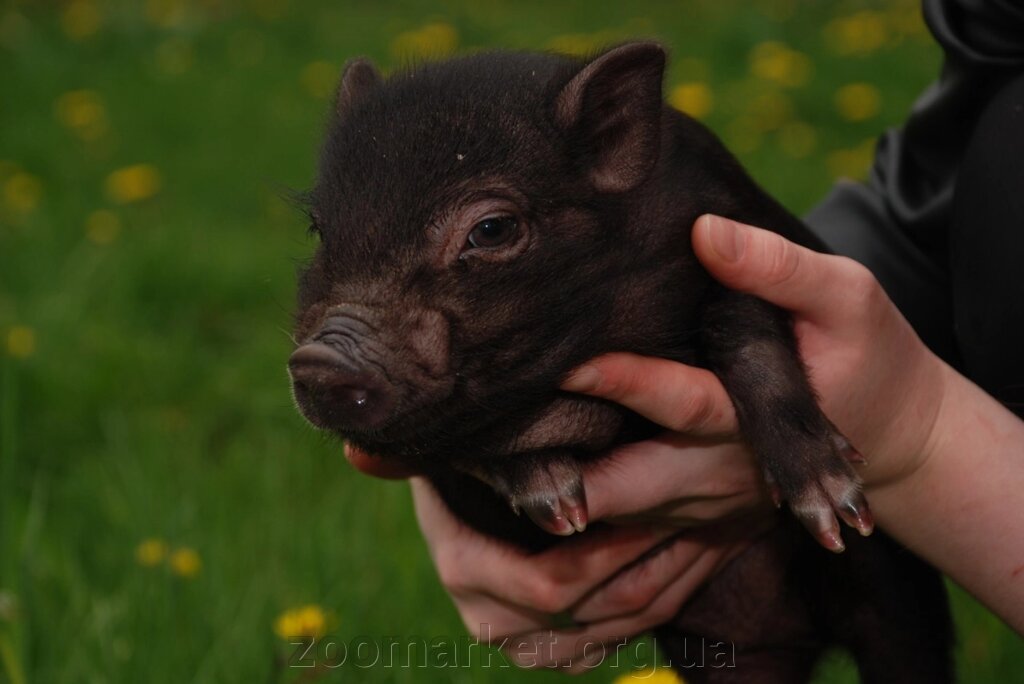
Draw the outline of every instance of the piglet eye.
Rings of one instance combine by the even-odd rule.
[[[518,235],[518,220],[512,216],[497,216],[484,219],[476,224],[468,237],[468,244],[475,248],[491,248],[501,246],[513,240]]]

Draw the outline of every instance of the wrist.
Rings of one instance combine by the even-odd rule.
[[[931,352],[925,352],[899,384],[901,389],[894,402],[894,408],[870,451],[865,453],[867,464],[860,469],[866,495],[870,498],[873,491],[897,487],[916,481],[941,451],[953,423],[949,414],[956,402],[957,380],[965,380]]]

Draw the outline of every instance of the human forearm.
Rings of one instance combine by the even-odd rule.
[[[870,464],[866,467],[868,500],[881,528],[954,579],[1019,632],[1024,632],[1024,516],[1016,509],[1024,489],[1024,423],[979,388],[942,363],[944,396],[924,458],[914,474],[873,487],[870,483]]]

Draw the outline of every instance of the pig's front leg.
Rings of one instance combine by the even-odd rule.
[[[836,514],[863,535],[871,534],[874,521],[860,490],[860,482],[849,461],[863,460],[821,411],[798,353],[789,317],[785,312],[756,298],[722,289],[716,293],[705,309],[702,323],[704,350],[709,367],[719,377],[734,404],[742,434],[759,458],[768,484],[777,503],[784,499],[792,512],[826,548],[838,552],[844,549]]]
[[[588,520],[588,515],[580,463],[565,451],[544,451],[530,454],[520,454],[502,462],[477,464],[466,472],[486,483],[505,500],[517,515],[524,513],[544,531],[564,537],[585,530]]]
[[[516,514],[526,513],[538,526],[550,533],[563,536],[583,531],[589,521],[582,479],[580,455],[600,452],[612,443],[623,423],[623,411],[614,405],[597,399],[564,394],[547,405],[529,424],[494,449],[505,457],[478,460],[456,467],[489,484],[510,506]]]

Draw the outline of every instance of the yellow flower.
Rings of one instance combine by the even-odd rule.
[[[671,105],[697,119],[703,119],[712,111],[714,98],[710,87],[704,82],[687,82],[674,87],[669,94],[669,101]]]
[[[84,140],[95,140],[104,135],[108,129],[108,123],[106,111],[103,101],[96,92],[89,90],[76,90],[65,93],[58,98],[55,108],[55,113],[58,121]]]
[[[39,202],[42,194],[42,186],[40,181],[33,175],[20,171],[16,171],[4,182],[3,191],[3,201],[9,208],[18,213],[25,214],[29,213],[35,209]]]
[[[326,99],[332,95],[341,72],[336,65],[326,61],[315,61],[305,66],[302,71],[300,79],[302,84],[310,95],[318,99]]]
[[[434,22],[423,26],[419,28],[401,33],[392,40],[390,47],[392,55],[399,59],[406,59],[414,57],[442,57],[454,51],[458,43],[458,35],[456,29],[449,24],[442,22]]]
[[[753,48],[750,57],[750,69],[753,74],[762,79],[775,82],[786,87],[799,87],[807,82],[813,69],[813,65],[807,56],[779,42],[773,41],[761,42]]]
[[[124,204],[142,200],[151,197],[159,191],[161,183],[161,177],[159,171],[153,166],[149,164],[138,164],[118,169],[108,175],[105,184],[107,194],[115,203]]]
[[[167,546],[166,542],[158,538],[148,538],[139,543],[135,551],[136,561],[141,565],[147,567],[152,567],[160,564],[165,558],[167,554]]]
[[[613,684],[637,684],[644,681],[648,684],[686,684],[685,680],[675,671],[669,668],[647,668],[618,676],[613,680]]]
[[[28,326],[22,325],[15,325],[8,330],[6,338],[6,349],[8,354],[15,358],[27,358],[34,353],[36,345],[36,339],[34,330]]]
[[[834,99],[835,106],[841,117],[849,121],[864,121],[877,115],[881,105],[881,96],[878,90],[874,85],[867,83],[851,83],[840,88],[836,93]]]
[[[884,15],[877,11],[864,10],[848,16],[835,18],[826,25],[824,32],[827,44],[836,53],[842,55],[867,55],[877,50],[885,44],[888,38],[888,31]]]
[[[85,221],[85,230],[87,238],[95,244],[102,245],[111,243],[117,236],[121,229],[121,223],[118,215],[109,210],[103,209],[91,212]]]
[[[279,615],[274,623],[274,631],[280,638],[285,639],[302,636],[318,638],[323,636],[326,632],[328,620],[328,614],[318,605],[312,603],[286,611]]]
[[[102,21],[99,9],[93,0],[73,0],[63,7],[60,17],[60,23],[63,30],[69,37],[75,40],[82,40],[96,33]]]
[[[189,547],[179,547],[171,555],[169,559],[169,564],[173,572],[177,575],[184,578],[193,578],[200,572],[202,565],[201,559],[197,551]]]

